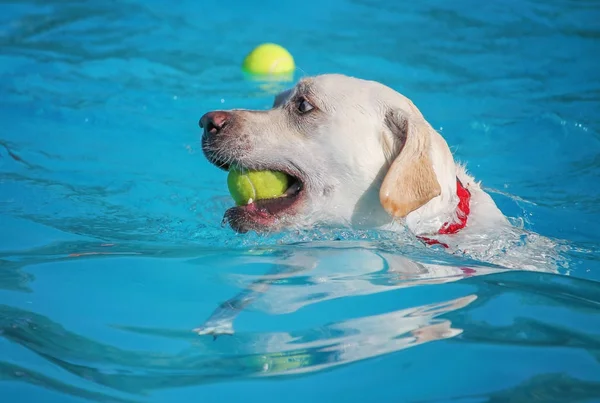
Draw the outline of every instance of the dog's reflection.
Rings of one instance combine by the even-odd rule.
[[[147,337],[166,338],[175,342],[183,341],[183,349],[175,352],[127,350],[71,331],[41,315],[5,306],[0,308],[0,333],[2,337],[25,348],[76,376],[120,391],[136,393],[153,389],[178,387],[226,380],[313,372],[336,367],[435,341],[451,338],[463,332],[462,325],[456,325],[448,314],[467,307],[477,299],[476,291],[467,291],[457,296],[443,298],[419,298],[420,303],[404,299],[376,314],[344,315],[344,319],[289,331],[262,332],[242,331],[230,338],[222,338],[214,343],[210,335],[233,334],[235,317],[248,306],[268,313],[285,314],[334,299],[373,294],[409,287],[454,282],[461,279],[500,271],[490,267],[462,267],[419,261],[384,250],[380,245],[356,242],[311,243],[307,244],[243,251],[228,262],[251,267],[257,264],[265,264],[273,270],[255,281],[244,275],[233,278],[245,290],[221,305],[196,332],[210,337],[199,337],[190,331],[138,328],[127,326],[114,326],[120,329]],[[216,252],[198,259],[202,265],[210,264],[212,258],[219,260],[219,270],[224,270],[222,255]],[[51,388],[60,387],[48,380],[44,386]]]
[[[189,386],[226,380],[308,373],[333,368],[366,359],[391,353],[433,341],[451,338],[461,333],[462,329],[453,327],[451,321],[442,316],[470,305],[478,297],[471,294],[459,298],[370,316],[340,321],[325,325],[287,332],[242,332],[234,339],[226,338],[220,343],[185,332],[134,328],[121,326],[121,330],[159,338],[163,337],[184,342],[188,346],[177,352],[128,350],[80,335],[41,315],[7,307],[0,307],[0,333],[2,337],[25,348],[66,371],[81,378],[122,392],[147,394],[150,390]],[[73,388],[38,374],[34,378],[32,370],[20,366],[18,370],[31,376],[12,378],[22,382],[34,382],[39,385],[64,392],[73,392]],[[0,375],[7,375],[5,371],[0,362]],[[86,390],[76,390],[82,394]]]
[[[218,307],[203,325],[193,330],[199,334],[216,336],[234,333],[233,323],[238,314],[248,306],[273,314],[281,314],[294,312],[306,306],[337,298],[365,295],[407,287],[452,282],[468,277],[500,272],[504,270],[485,267],[463,267],[419,262],[395,253],[388,253],[369,247],[356,248],[333,247],[329,245],[325,248],[294,247],[278,251],[263,259],[262,263],[272,263],[273,270],[253,282],[246,276],[236,276],[235,280],[244,290]]]
[[[270,333],[271,337],[263,338],[264,348],[274,352],[255,356],[263,366],[255,365],[259,371],[253,376],[266,376],[285,375],[312,372],[347,364],[357,361],[395,352],[429,342],[455,337],[462,333],[462,329],[454,328],[449,320],[438,318],[439,316],[465,307],[476,299],[476,295],[469,295],[441,303],[406,309],[384,314],[348,320],[320,328],[318,334],[294,335],[287,333]]]

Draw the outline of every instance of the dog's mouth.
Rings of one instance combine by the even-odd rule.
[[[293,215],[297,212],[298,208],[305,197],[306,191],[305,185],[302,174],[294,171],[288,167],[264,164],[256,165],[234,161],[227,163],[209,158],[210,162],[224,170],[228,171],[234,164],[236,169],[247,170],[265,170],[276,171],[285,174],[288,178],[288,186],[286,190],[282,195],[271,198],[255,200],[250,199],[246,205],[242,205],[230,208],[225,212],[224,219],[224,223],[228,224],[237,232],[243,233],[253,230],[259,232],[271,229],[277,225],[282,219]]]

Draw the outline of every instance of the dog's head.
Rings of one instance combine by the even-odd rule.
[[[292,178],[290,189],[280,198],[255,201],[247,206],[234,207],[226,212],[226,218],[235,231],[274,231],[287,227],[304,227],[318,222],[331,224],[373,227],[384,225],[394,218],[402,218],[425,205],[446,190],[452,192],[455,180],[453,159],[445,142],[431,127],[410,100],[380,83],[338,75],[324,75],[302,79],[294,88],[283,92],[276,97],[272,109],[265,111],[239,109],[209,112],[201,118],[200,125],[203,129],[202,148],[209,161],[226,171],[232,164],[251,170],[274,170],[284,172]]]

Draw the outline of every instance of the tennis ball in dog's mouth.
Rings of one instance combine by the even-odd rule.
[[[247,171],[232,167],[229,172],[227,180],[228,188],[231,195],[238,206],[246,205],[256,200],[266,199],[278,197],[284,194],[289,186],[290,179],[288,175],[282,172],[274,171]]]

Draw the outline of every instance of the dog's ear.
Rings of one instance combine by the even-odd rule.
[[[281,92],[275,96],[272,108],[276,108],[286,103],[292,93],[292,89],[291,88]]]
[[[394,217],[403,218],[413,211],[421,207],[435,197],[441,195],[441,188],[434,171],[430,155],[431,140],[428,126],[422,118],[411,118],[401,110],[391,110],[386,114],[385,124],[394,137],[394,141],[398,143],[399,153],[391,164],[385,176],[381,186],[379,195],[381,204],[388,213]]]

